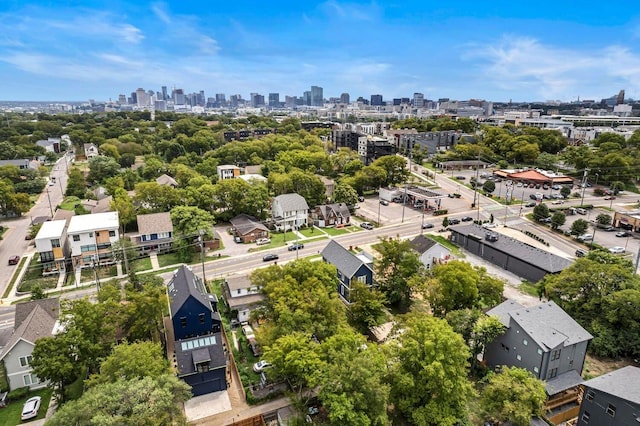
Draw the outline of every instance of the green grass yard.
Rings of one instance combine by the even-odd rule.
[[[23,406],[27,399],[34,396],[41,396],[42,399],[40,408],[38,412],[38,416],[32,420],[40,419],[44,419],[51,399],[52,391],[48,388],[43,388],[29,393],[26,397],[15,401],[11,401],[8,405],[0,410],[0,426],[14,426],[22,423],[20,419]]]

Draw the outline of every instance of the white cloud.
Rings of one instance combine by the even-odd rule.
[[[171,24],[172,20],[168,12],[167,11],[166,4],[164,3],[156,3],[152,4],[151,9],[156,16],[162,21],[166,24]]]
[[[342,3],[335,0],[329,0],[319,5],[319,8],[324,11],[327,15],[341,19],[344,19],[360,21],[373,21],[380,15],[380,9],[375,2],[368,4],[361,4],[342,2]]]

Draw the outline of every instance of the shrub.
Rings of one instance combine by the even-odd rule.
[[[30,390],[28,386],[18,388],[14,390],[9,393],[8,398],[11,400],[19,400],[26,397],[28,394]]]

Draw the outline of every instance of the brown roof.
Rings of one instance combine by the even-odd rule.
[[[232,227],[241,235],[246,235],[252,232],[257,229],[263,231],[267,231],[268,233],[268,228],[257,219],[255,217],[242,213],[235,217],[230,220]]]
[[[162,232],[173,232],[173,227],[169,212],[164,212],[160,213],[157,213],[138,215],[137,219],[139,234],[146,235]]]

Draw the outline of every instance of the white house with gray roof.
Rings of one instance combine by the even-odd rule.
[[[490,366],[513,366],[526,369],[538,378],[545,381],[547,394],[552,396],[578,386],[582,381],[581,375],[589,341],[594,337],[582,327],[553,301],[545,302],[533,307],[525,307],[513,300],[508,300],[488,311],[487,315],[496,315],[506,328],[505,333],[486,346],[483,360]]]
[[[592,379],[583,383],[583,394],[578,419],[577,426],[596,425],[633,425],[640,424],[640,368],[632,366],[627,366]]]
[[[240,276],[232,276],[225,279],[223,290],[224,290],[227,303],[231,311],[237,311],[237,320],[241,322],[249,322],[251,311],[258,307],[264,299],[263,295],[259,286],[253,285],[249,277],[245,275]]]
[[[373,257],[364,251],[354,254],[333,240],[322,250],[321,254],[324,261],[336,267],[338,279],[337,290],[343,301],[349,303],[350,299],[351,283],[355,280],[362,282],[369,286],[373,285]]]
[[[419,256],[420,260],[427,269],[430,269],[435,266],[440,264],[444,264],[453,258],[449,249],[424,235],[419,235],[410,241],[410,246]]]
[[[273,198],[272,203],[272,218],[277,230],[285,230],[302,227],[308,225],[309,207],[305,199],[300,195],[293,192],[288,194],[282,194]]]

